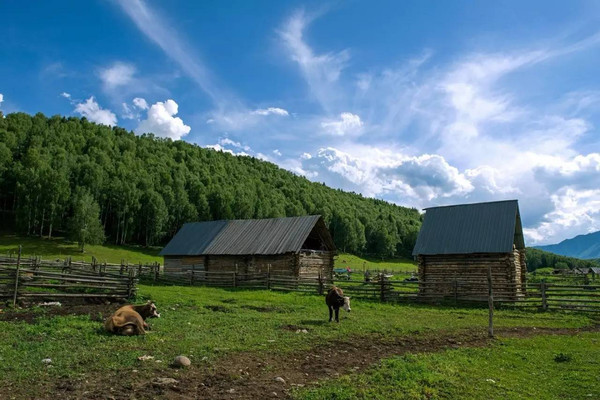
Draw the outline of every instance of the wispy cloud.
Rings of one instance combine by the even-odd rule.
[[[257,109],[251,112],[251,114],[258,115],[266,116],[271,115],[288,116],[289,114],[287,110],[281,108],[273,107],[268,107],[270,108],[262,109]]]
[[[135,66],[127,63],[120,62],[116,62],[108,67],[103,68],[98,72],[105,88],[109,90],[122,86],[129,85],[133,81],[136,70]]]
[[[302,9],[287,20],[278,33],[292,60],[297,63],[313,95],[325,110],[331,111],[332,102],[341,95],[334,87],[339,78],[341,73],[349,59],[349,51],[346,49],[336,52],[332,52],[323,54],[316,54],[311,47],[307,44],[303,35],[306,28],[313,21],[314,17],[308,16]]]
[[[201,59],[195,55],[195,51],[185,44],[184,40],[180,38],[173,25],[168,24],[165,19],[142,0],[116,0],[122,9],[131,19],[142,33],[149,39],[161,48],[166,55],[178,64],[181,68],[217,105],[229,102],[235,102],[235,98],[226,90],[217,84],[217,79]]]

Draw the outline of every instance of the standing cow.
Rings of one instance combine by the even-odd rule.
[[[339,322],[339,312],[340,306],[349,313],[351,311],[350,302],[350,298],[343,295],[343,291],[335,286],[333,286],[328,292],[326,296],[326,303],[329,309],[329,322],[332,322],[333,316],[333,312],[335,309],[335,318],[336,322]]]

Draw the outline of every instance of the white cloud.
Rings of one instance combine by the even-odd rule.
[[[278,156],[281,157],[282,155],[282,154],[278,149],[274,149],[276,150],[273,150],[273,153]]]
[[[103,109],[96,101],[93,96],[92,96],[83,103],[79,103],[75,105],[75,111],[85,117],[89,120],[93,122],[110,126],[115,126],[117,123],[117,119],[116,115],[107,109]]]
[[[0,107],[1,105],[1,104],[4,100],[3,94],[1,92],[0,95]]]
[[[145,99],[137,97],[133,99],[133,105],[142,110],[145,110],[149,108],[147,103]]]
[[[170,138],[174,140],[179,140],[190,132],[191,127],[184,124],[181,118],[175,116],[178,112],[178,104],[173,100],[170,99],[164,102],[157,102],[150,107],[147,113],[147,118],[140,122],[136,130],[137,134],[148,133],[152,133],[160,137]]]
[[[321,123],[321,127],[324,128],[327,133],[338,136],[342,136],[353,133],[359,132],[363,125],[363,123],[358,115],[346,112],[340,114],[340,120],[326,120]]]
[[[312,93],[325,109],[329,108],[332,100],[341,95],[340,91],[333,90],[333,84],[338,81],[341,73],[349,59],[349,53],[346,49],[336,53],[315,54],[312,49],[305,41],[303,35],[305,29],[314,19],[308,16],[302,11],[298,11],[290,18],[286,22],[278,33],[292,60],[297,63]]]
[[[129,84],[133,81],[136,70],[134,66],[130,64],[120,62],[116,62],[109,67],[101,69],[99,74],[105,88],[109,90],[122,86],[125,86]]]
[[[280,108],[272,107],[270,107],[266,109],[258,109],[251,112],[251,114],[266,116],[271,115],[288,116],[289,114],[287,110]]]
[[[118,0],[118,3],[125,12],[144,35],[159,46],[167,56],[177,63],[188,76],[195,81],[202,90],[212,98],[215,103],[222,104],[229,102],[234,103],[236,102],[228,92],[216,84],[216,79],[204,64],[199,57],[194,56],[193,50],[186,46],[176,32],[173,26],[169,26],[163,18],[146,4],[143,0]]]
[[[61,95],[63,97],[67,99],[71,99],[71,94],[70,94],[66,92],[62,92]]]

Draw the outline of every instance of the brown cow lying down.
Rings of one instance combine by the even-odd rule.
[[[105,321],[105,329],[112,333],[123,335],[144,335],[146,331],[150,329],[145,320],[148,318],[157,318],[161,316],[157,312],[157,308],[153,302],[149,301],[143,305],[127,305],[120,308],[111,316]]]
[[[333,312],[335,309],[335,318],[336,322],[339,322],[339,312],[340,306],[349,313],[351,310],[350,303],[350,299],[348,296],[344,296],[342,289],[333,286],[328,292],[326,296],[326,303],[329,309],[329,322],[331,322],[333,317]]]

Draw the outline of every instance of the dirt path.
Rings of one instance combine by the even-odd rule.
[[[254,354],[244,353],[228,356],[209,367],[193,367],[185,371],[171,370],[166,372],[159,378],[169,378],[173,381],[157,382],[157,377],[129,374],[113,379],[86,377],[86,382],[68,382],[62,381],[48,391],[53,394],[48,398],[88,399],[242,399],[289,398],[292,388],[307,386],[326,379],[334,379],[341,375],[362,371],[384,358],[410,353],[427,353],[462,347],[483,347],[493,342],[484,330],[478,331],[451,332],[435,331],[425,337],[403,337],[393,341],[379,341],[377,337],[339,341],[327,346],[319,346],[311,350],[284,355]],[[502,338],[513,337],[522,338],[543,334],[572,335],[586,331],[600,331],[600,326],[578,329],[516,328],[497,329],[496,334]],[[275,379],[282,378],[284,382]]]

